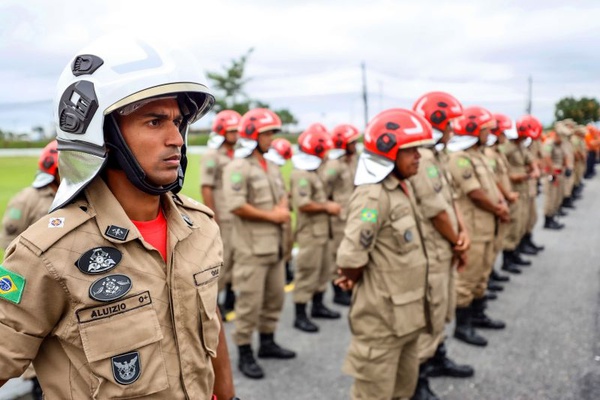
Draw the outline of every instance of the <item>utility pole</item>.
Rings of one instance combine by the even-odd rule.
[[[368,99],[367,92],[366,71],[366,66],[364,60],[361,64],[362,73],[363,87],[363,94],[362,92],[364,111],[364,122],[365,130],[369,120],[368,117]]]
[[[526,113],[530,115],[531,115],[532,109],[532,76],[530,75],[528,79],[528,97],[526,109]]]

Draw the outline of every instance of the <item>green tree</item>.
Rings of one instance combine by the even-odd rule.
[[[217,113],[226,109],[234,110],[243,115],[249,110],[255,108],[270,108],[269,104],[259,100],[250,98],[245,91],[245,85],[252,79],[245,76],[246,64],[254,49],[250,48],[248,51],[237,59],[233,59],[228,65],[223,66],[223,72],[208,72],[207,76],[212,83],[212,87],[216,89],[216,94],[215,105],[212,110]],[[279,115],[284,126],[296,124],[297,120],[288,109],[272,110]]]
[[[572,97],[565,97],[558,101],[555,106],[555,117],[557,121],[568,118],[572,119],[579,124],[586,124],[600,120],[600,103],[594,98],[581,97],[579,100]]]

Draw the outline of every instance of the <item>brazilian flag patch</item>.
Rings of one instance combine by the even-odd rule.
[[[465,158],[459,158],[457,161],[457,165],[462,168],[468,167],[471,165],[470,160],[469,160]]]
[[[207,160],[205,165],[206,165],[207,168],[211,168],[216,166],[216,164],[215,160],[209,159],[211,160]]]
[[[427,174],[430,178],[434,178],[438,177],[438,170],[436,166],[429,166],[427,169]]]
[[[361,211],[361,215],[360,217],[361,221],[376,223],[378,214],[377,210],[373,209],[365,208]]]
[[[239,172],[235,172],[231,174],[231,178],[230,178],[232,183],[241,183],[243,179],[243,177],[241,173]]]
[[[6,269],[0,264],[0,297],[16,304],[20,303],[24,287],[26,282],[25,278],[17,274]]]
[[[301,178],[298,182],[298,186],[302,187],[306,187],[309,186],[309,183],[307,179],[305,178]]]

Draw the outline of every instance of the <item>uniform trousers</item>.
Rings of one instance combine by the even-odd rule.
[[[457,274],[456,288],[457,294],[457,307],[464,308],[469,306],[474,299],[478,299],[484,297],[489,276],[492,270],[495,255],[494,250],[494,239],[487,241],[472,241],[471,246],[467,253],[467,264],[465,268]],[[477,238],[476,234],[471,237]]]
[[[220,221],[219,224],[220,232],[223,244],[223,266],[221,270],[221,275],[218,282],[218,290],[220,291],[224,289],[226,285],[232,283],[232,273],[234,261],[233,258],[233,248],[231,239],[233,230],[233,225],[232,221]]]
[[[253,332],[257,329],[261,333],[272,333],[276,330],[276,326],[284,303],[285,293],[284,294],[285,274],[283,262],[279,261],[275,263],[264,265],[253,265],[235,264],[233,274],[233,287],[236,292],[235,312],[237,317],[234,321],[235,329],[233,337],[237,346],[251,344]]]
[[[295,265],[296,270],[295,273],[294,302],[304,304],[310,301],[315,293],[324,291],[331,279],[331,256],[329,243],[329,239],[325,238],[317,240],[302,240],[298,238],[299,251],[297,257]]]

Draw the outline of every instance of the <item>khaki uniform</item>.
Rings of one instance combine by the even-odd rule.
[[[579,154],[583,156],[583,159],[575,159],[574,172],[574,185],[578,186],[581,184],[586,168],[587,150],[585,142],[583,138],[576,134],[573,134],[570,139],[573,146],[574,151]]]
[[[74,202],[40,220],[22,234],[8,250],[4,264],[4,294],[0,296],[0,380],[18,376],[32,360],[46,397],[51,399],[124,398],[140,397],[158,399],[208,399],[212,394],[214,379],[211,358],[216,356],[220,323],[216,308],[217,282],[222,262],[222,243],[210,209],[186,197],[167,194],[161,196],[161,203],[168,225],[168,256],[166,264],[159,252],[145,241],[103,181],[96,177]]]
[[[202,156],[200,180],[202,186],[209,186],[213,188],[213,194],[215,206],[223,244],[223,257],[224,263],[219,282],[219,290],[222,290],[226,284],[231,283],[232,278],[233,256],[233,248],[231,239],[233,224],[233,216],[226,207],[225,197],[223,187],[223,171],[226,165],[233,160],[229,157],[226,146],[222,146],[218,149],[211,149]]]
[[[439,159],[437,151],[421,147],[419,151],[421,157],[418,174],[409,179],[414,191],[415,200],[422,217],[421,224],[424,241],[429,263],[428,276],[428,288],[430,296],[430,309],[432,332],[421,334],[419,338],[419,357],[420,363],[432,357],[438,346],[445,338],[444,330],[445,324],[453,319],[455,306],[455,291],[453,263],[453,254],[451,245],[433,226],[431,219],[444,211],[448,214],[454,231],[458,232],[458,220],[455,212],[452,192],[451,177]]]
[[[494,263],[494,244],[496,232],[496,219],[493,214],[476,206],[467,195],[472,191],[481,188],[494,203],[498,203],[499,197],[493,174],[483,154],[477,148],[473,147],[465,151],[461,151],[451,154],[448,169],[452,175],[456,200],[463,217],[463,221],[471,239],[471,246],[467,253],[468,262],[465,269],[459,273],[456,284],[457,292],[457,307],[468,307],[474,299],[482,298],[485,294],[488,278]]]
[[[488,163],[494,174],[496,183],[502,185],[507,191],[513,191],[512,184],[509,178],[509,170],[508,161],[505,155],[500,151],[498,146],[484,148],[484,153],[488,161]],[[494,260],[499,252],[503,250],[506,236],[508,232],[509,225],[505,223],[497,223],[497,230],[494,243]]]
[[[563,136],[561,146],[563,150],[565,162],[565,168],[571,170],[571,173],[569,177],[565,175],[564,179],[563,194],[564,197],[570,197],[572,193],[574,185],[575,180],[574,171],[574,166],[575,162],[574,157],[574,149],[573,145],[569,139],[573,136],[571,135],[567,136]]]
[[[0,244],[1,248],[6,249],[10,243],[14,239],[36,221],[48,213],[50,207],[55,195],[55,191],[49,186],[37,189],[32,187],[28,187],[22,190],[9,201],[2,222],[2,229],[0,232]]]
[[[351,394],[352,399],[387,400],[392,398],[412,396],[416,386],[419,364],[417,346],[418,337],[429,325],[427,294],[427,259],[418,221],[420,217],[412,198],[412,191],[408,182],[403,190],[400,182],[391,173],[381,183],[357,186],[351,198],[348,209],[348,220],[344,236],[337,255],[337,265],[346,268],[356,268],[365,267],[362,277],[354,287],[349,317],[352,339],[342,370],[355,378]]]
[[[555,144],[554,140],[550,139],[543,144],[542,154],[546,157],[550,157],[552,164],[552,170],[546,179],[543,180],[544,206],[544,212],[545,216],[553,216],[557,213],[563,198],[564,174],[563,176],[564,158],[564,154],[563,147]],[[554,175],[554,179],[551,183],[549,178]]]
[[[327,197],[324,184],[320,176],[321,171],[309,171],[294,169],[291,175],[291,184],[292,202],[297,215],[295,237],[299,249],[295,265],[295,276],[294,303],[306,304],[311,299],[315,293],[324,291],[331,278],[331,264],[329,248],[330,232],[329,217],[328,213],[303,213],[298,209],[312,202],[323,203],[327,202]]]
[[[529,206],[527,212],[526,233],[532,233],[538,218],[537,206],[536,199],[538,195],[538,184],[539,180],[533,179],[529,179]],[[528,149],[532,160],[540,165],[542,157],[542,144],[541,140],[533,140]],[[541,167],[540,172],[541,174]]]
[[[284,300],[284,287],[285,279],[282,258],[282,226],[269,222],[244,219],[234,215],[232,241],[234,248],[233,289],[236,293],[235,313],[236,312],[234,340],[238,346],[251,344],[253,332],[257,329],[261,333],[275,333]],[[261,210],[272,210],[285,194],[284,186],[278,166],[268,161],[266,172],[254,156],[241,159],[236,159],[226,166],[224,174],[224,192],[228,211],[232,211],[247,203]]]
[[[511,219],[508,226],[508,232],[505,238],[504,245],[504,250],[511,251],[516,249],[526,231],[528,219],[527,215],[529,208],[530,194],[530,185],[528,180],[518,183],[512,182],[513,190],[519,193],[519,200],[509,205],[510,215]],[[524,174],[528,173],[528,168],[533,161],[529,152],[525,149],[516,141],[509,140],[499,147],[508,161],[508,171],[509,175],[516,174]]]
[[[332,255],[332,261],[335,260],[337,250],[343,237],[347,216],[347,205],[354,189],[354,178],[356,167],[356,156],[349,158],[345,156],[334,160],[328,160],[324,166],[318,170],[325,185],[326,194],[328,199],[341,205],[341,211],[339,215],[329,217],[332,237],[330,248]],[[335,263],[331,261],[332,273],[337,278]]]

